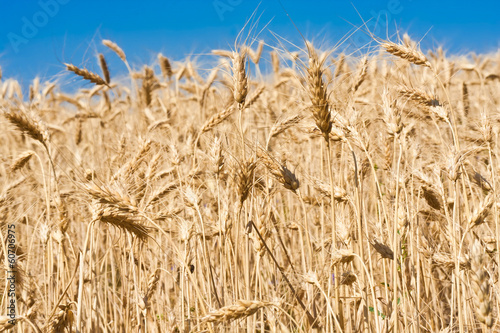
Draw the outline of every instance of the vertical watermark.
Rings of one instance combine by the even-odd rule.
[[[7,294],[7,316],[10,318],[8,322],[9,324],[14,325],[16,324],[16,282],[17,268],[16,245],[16,235],[15,224],[8,224],[7,235],[7,254],[8,268],[6,276]]]
[[[23,16],[21,19],[22,25],[20,31],[16,32],[12,31],[7,34],[7,37],[15,53],[18,53],[21,45],[25,45],[38,34],[39,30],[46,26],[49,22],[51,18],[55,17],[59,12],[61,6],[66,4],[71,0],[39,0],[37,5],[41,8],[30,17]]]
[[[244,1],[242,0],[212,0],[212,5],[218,16],[220,20],[220,21],[224,21],[224,16],[226,12],[232,12],[235,8],[235,7],[239,5]]]

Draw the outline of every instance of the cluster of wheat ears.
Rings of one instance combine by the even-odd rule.
[[[441,49],[424,54],[406,34],[399,42],[376,40],[376,47],[362,57],[318,49],[309,41],[297,52],[268,48],[264,42],[237,46],[233,51],[215,50],[211,56],[219,62],[210,70],[200,69],[193,61],[173,62],[160,54],[156,63],[136,69],[128,63],[126,53],[115,43],[105,39],[100,47],[107,57],[119,57],[130,73],[124,78],[114,79],[104,55],[98,54],[99,71],[66,63],[67,75],[88,85],[72,94],[63,93],[55,82],[33,81],[25,97],[18,81],[3,78],[0,82],[0,107],[2,115],[0,178],[1,237],[5,240],[7,224],[16,225],[16,326],[5,316],[0,317],[0,330],[49,332],[375,332],[499,331],[498,311],[500,223],[498,202],[500,109],[500,55],[447,57]],[[8,304],[6,278],[0,279],[2,313]],[[4,242],[0,254],[7,275],[7,250]],[[261,60],[269,64],[268,74],[260,70]]]

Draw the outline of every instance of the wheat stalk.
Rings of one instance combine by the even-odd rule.
[[[474,301],[479,321],[483,323],[486,327],[490,328],[493,326],[494,320],[492,316],[492,303],[490,300],[490,291],[489,276],[484,267],[485,265],[485,256],[478,240],[475,240],[471,250],[471,269],[472,289],[475,295]]]

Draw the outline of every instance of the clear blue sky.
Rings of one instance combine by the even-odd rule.
[[[176,61],[190,54],[202,60],[211,49],[232,46],[237,33],[258,6],[257,12],[260,17],[257,29],[265,28],[261,36],[269,45],[278,45],[269,30],[298,43],[300,36],[277,0],[176,0],[133,1],[129,0],[114,1],[76,0],[1,0],[0,5],[0,63],[5,77],[14,77],[26,83],[37,75],[46,79],[54,78],[64,70],[63,62],[68,62],[100,72],[94,55],[103,51],[111,65],[112,74],[125,70],[112,53],[99,43],[103,39],[113,40],[124,49],[133,66],[151,63],[159,51]],[[299,29],[305,36],[326,46],[333,45],[356,26],[361,26],[363,21],[370,21],[369,28],[381,37],[386,37],[386,27],[392,35],[397,27],[402,31],[408,31],[413,38],[422,41],[422,49],[442,45],[451,52],[456,53],[497,51],[500,44],[500,1],[435,0],[431,1],[407,0],[385,0],[381,1],[357,0],[348,1],[324,0],[308,2],[304,1],[280,0]],[[358,33],[346,45],[357,47],[370,41],[364,34]]]

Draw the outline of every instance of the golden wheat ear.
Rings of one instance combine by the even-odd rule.
[[[420,50],[404,45],[397,44],[389,41],[382,43],[379,45],[389,53],[416,65],[424,66],[430,68],[431,64],[427,58]]]
[[[97,74],[89,71],[86,69],[81,69],[74,65],[65,63],[67,70],[72,72],[77,75],[97,85],[105,85],[109,87],[108,83],[102,78]]]
[[[328,98],[327,86],[324,81],[323,75],[325,71],[325,67],[326,53],[319,55],[311,42],[306,42],[309,58],[308,65],[305,69],[306,73],[305,79],[306,83],[306,89],[311,103],[310,110],[318,128],[324,136],[325,140],[329,141],[329,135],[332,127],[331,120],[330,104]]]
[[[3,113],[6,118],[22,132],[30,137],[35,140],[45,145],[49,142],[49,133],[47,129],[45,124],[41,121],[36,119],[29,113],[25,112],[21,109],[17,110],[6,110],[4,109]]]
[[[162,75],[166,78],[170,79],[172,77],[173,73],[172,67],[170,62],[168,58],[164,56],[160,53],[159,55],[158,53],[158,62],[160,66],[162,73]]]
[[[103,40],[102,43],[105,46],[109,48],[117,54],[123,62],[127,62],[126,56],[124,51],[115,43],[109,40]]]
[[[105,58],[103,54],[99,54],[99,60],[102,72],[103,72],[104,79],[107,84],[111,83],[110,82],[110,74],[106,59]]]

